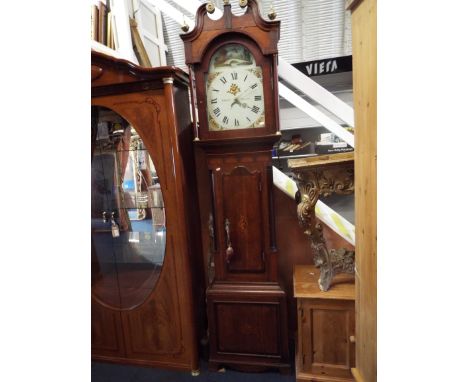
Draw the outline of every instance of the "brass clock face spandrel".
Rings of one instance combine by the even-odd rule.
[[[252,128],[260,128],[265,126],[265,111],[262,68],[256,65],[255,59],[247,48],[240,44],[227,44],[217,50],[211,59],[208,72],[206,77],[207,111],[209,131],[245,129]]]

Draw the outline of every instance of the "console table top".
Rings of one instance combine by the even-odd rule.
[[[354,162],[354,152],[346,152],[344,153],[340,153],[323,155],[319,155],[305,158],[291,159],[288,160],[288,166],[292,169],[312,168],[334,164],[341,164],[350,163]]]
[[[299,298],[339,299],[344,300],[355,300],[355,291],[354,276],[347,274],[339,274],[334,277],[331,286],[329,290],[325,292],[320,290],[318,283],[318,279],[320,276],[320,269],[311,264],[309,265],[296,265],[294,268],[294,276],[293,280],[294,290],[294,297]]]

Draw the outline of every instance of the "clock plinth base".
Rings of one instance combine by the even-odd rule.
[[[248,373],[258,373],[272,371],[278,371],[282,375],[287,375],[291,374],[292,367],[288,364],[278,364],[266,366],[261,366],[241,364],[236,364],[228,360],[227,362],[209,361],[208,367],[209,371],[216,372],[222,370],[225,366],[233,370]]]
[[[219,369],[219,367],[227,367],[237,370],[248,372],[258,372],[276,369],[286,373],[290,368],[288,353],[286,313],[286,294],[277,283],[259,284],[248,284],[218,283],[207,289],[207,305],[209,314],[210,350],[209,364],[211,369]]]

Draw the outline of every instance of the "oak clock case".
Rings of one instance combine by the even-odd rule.
[[[247,371],[257,371],[273,368],[285,371],[290,368],[288,347],[285,291],[278,283],[277,260],[279,254],[275,242],[275,221],[273,212],[271,153],[274,142],[279,139],[278,127],[277,56],[277,42],[279,38],[279,21],[267,22],[260,17],[257,2],[250,0],[243,16],[232,15],[230,5],[225,3],[223,18],[216,20],[210,20],[204,5],[197,10],[195,30],[181,36],[185,44],[185,53],[192,80],[192,98],[197,106],[198,124],[195,141],[203,250],[205,256],[207,289],[206,293],[209,333],[209,365],[211,369],[226,366]]]
[[[188,193],[195,188],[192,165],[193,161],[191,124],[188,103],[187,75],[180,70],[173,68],[143,69],[129,62],[92,52],[91,178],[91,328],[92,356],[93,360],[143,365],[194,371],[198,369],[197,335],[194,286],[197,282],[193,264],[200,251],[197,231],[198,209]]]

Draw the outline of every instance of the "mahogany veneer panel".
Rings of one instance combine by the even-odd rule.
[[[264,262],[262,258],[263,250],[263,244],[261,239],[261,235],[263,230],[262,217],[262,204],[260,188],[259,188],[261,177],[259,172],[250,173],[245,167],[237,167],[234,171],[229,174],[223,174],[222,179],[222,189],[224,212],[224,216],[228,217],[232,223],[239,222],[237,227],[231,227],[231,240],[235,253],[228,266],[229,271],[239,271],[250,272],[263,271],[264,267]]]
[[[207,290],[207,298],[208,314],[213,318],[210,322],[210,364],[227,364],[231,365],[235,363],[274,367],[289,367],[287,357],[286,295],[279,287],[272,284],[268,287],[257,285],[242,285],[232,286],[227,284],[223,287],[218,285]]]
[[[125,350],[120,313],[118,311],[107,309],[99,304],[92,300],[91,307],[91,336],[92,352],[106,356],[113,356],[120,357],[125,355]]]
[[[217,333],[218,333],[218,353],[241,353],[245,351],[245,344],[249,343],[249,350],[254,354],[275,355],[279,355],[279,334],[276,329],[279,322],[279,304],[265,304],[259,303],[253,304],[238,302],[225,303],[219,302],[214,305],[215,312]]]

